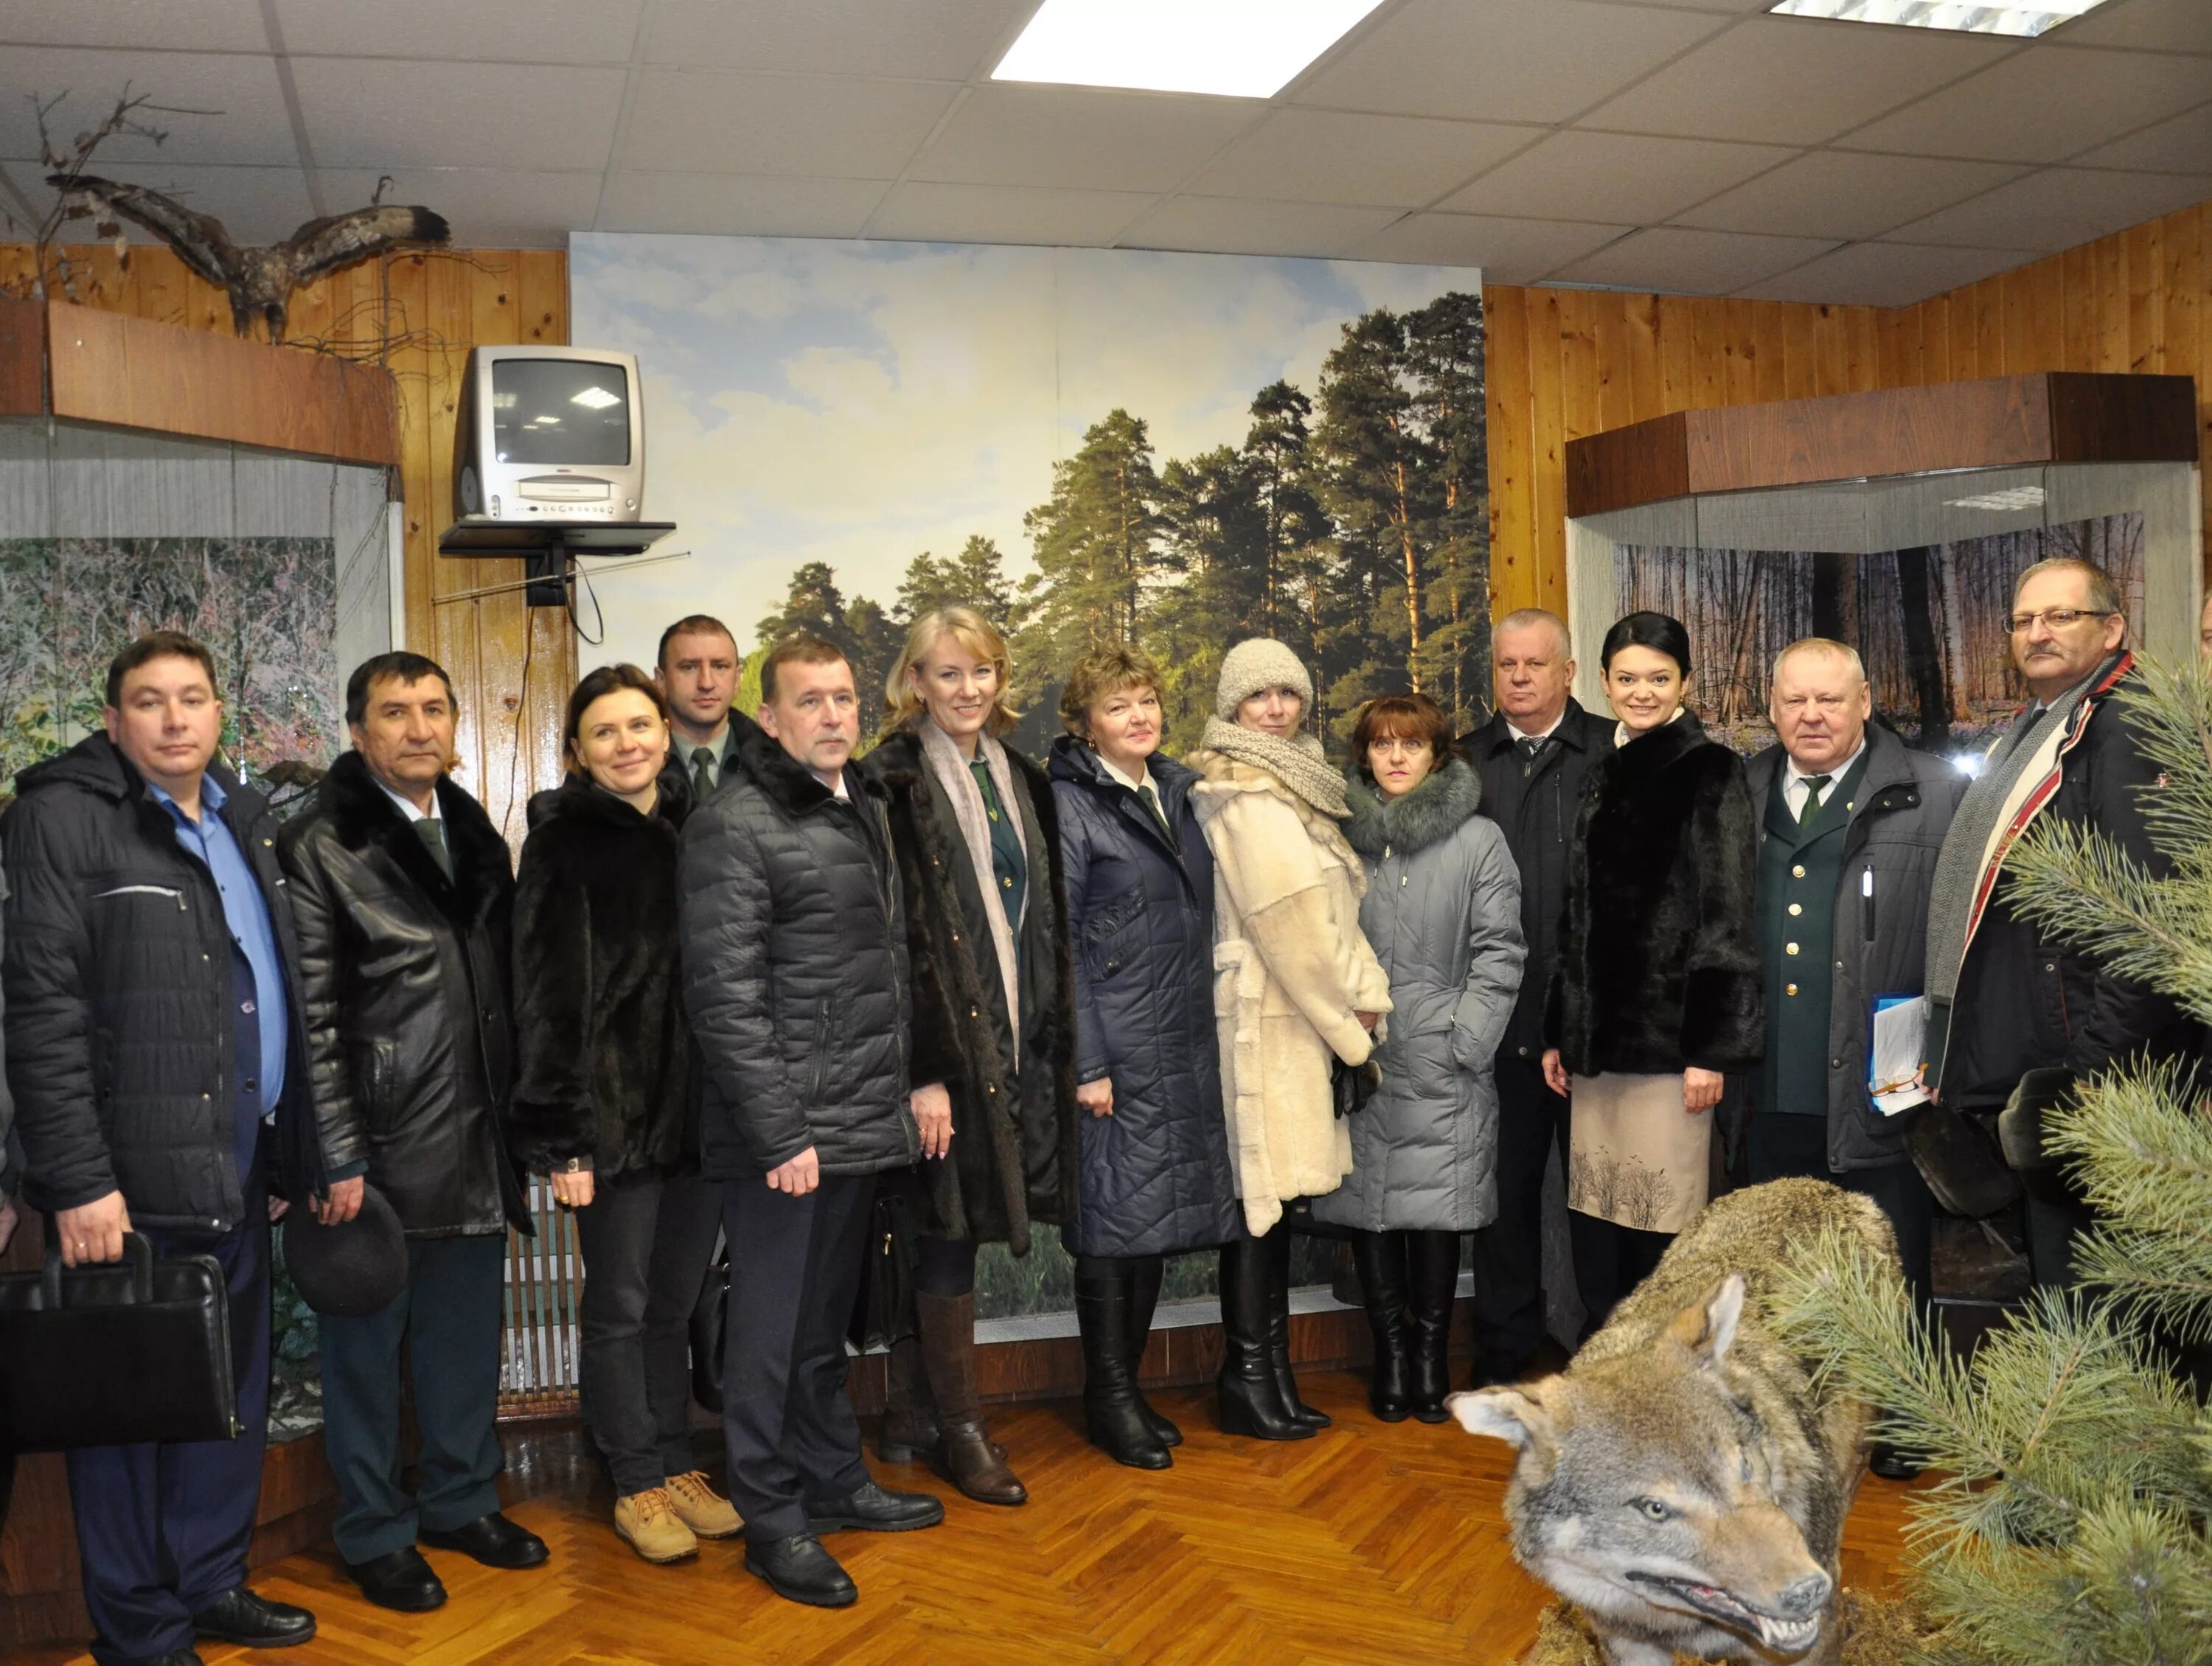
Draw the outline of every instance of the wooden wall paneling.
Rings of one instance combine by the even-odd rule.
[[[2137,373],[2154,371],[2162,354],[2162,309],[2159,304],[2158,285],[2163,274],[2162,223],[2155,220],[2130,228],[2120,234],[2126,239],[2129,271],[2129,370]]]
[[[46,309],[34,303],[0,296],[0,416],[33,416],[43,415],[46,409]]]
[[[1626,306],[1608,298],[1583,310],[1590,316],[1589,334],[1593,349],[1598,394],[1595,413],[1595,432],[1627,425],[1637,420],[1634,405],[1630,325]]]
[[[1537,604],[1565,616],[1565,386],[1562,305],[1565,292],[1553,290],[1528,291],[1528,337],[1533,425],[1531,452],[1534,504],[1534,541],[1531,554],[1535,570]]]
[[[1493,617],[1540,603],[1535,565],[1534,513],[1531,457],[1534,412],[1530,379],[1528,291],[1500,289],[1486,300],[1486,386],[1492,539],[1491,587]]]
[[[1699,403],[1696,370],[1697,331],[1694,325],[1698,312],[1670,306],[1662,298],[1656,303],[1652,317],[1658,337],[1661,382],[1656,409],[1639,414],[1647,416],[1689,408]]]
[[[2166,373],[2194,373],[2202,369],[2198,274],[2203,265],[2202,207],[2193,207],[2168,216],[2164,234],[2164,270],[2159,287],[2163,312],[2161,360],[2157,368]]]

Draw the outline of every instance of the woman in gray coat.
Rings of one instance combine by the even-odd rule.
[[[1431,698],[1413,694],[1379,697],[1363,709],[1353,732],[1346,836],[1367,869],[1359,925],[1388,974],[1393,1010],[1376,1056],[1381,1086],[1352,1120],[1353,1171],[1339,1190],[1314,1201],[1316,1219],[1349,1228],[1376,1349],[1370,1406],[1381,1421],[1443,1421],[1449,1324],[1463,1233],[1488,1225],[1497,1214],[1494,1172],[1499,1112],[1492,1062],[1517,997],[1524,957],[1518,874],[1500,828],[1479,813],[1480,786],[1467,763],[1449,754],[1450,719]]]

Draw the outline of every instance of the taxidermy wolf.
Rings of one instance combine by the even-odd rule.
[[[1821,1393],[1807,1367],[1764,1324],[1761,1306],[1777,1268],[1829,1229],[1857,1239],[1893,1268],[1898,1256],[1892,1227],[1872,1201],[1817,1180],[1790,1178],[1738,1191],[1713,1203],[1674,1240],[1651,1275],[1621,1303],[1559,1376],[1454,1396],[1448,1403],[1468,1432],[1500,1438],[1521,1449],[1504,1503],[1518,1560],[1585,1614],[1612,1666],[1670,1666],[1675,1651],[1702,1659],[1833,1666],[1838,1657],[1839,1547],[1842,1530],[1866,1465],[1871,1407]]]

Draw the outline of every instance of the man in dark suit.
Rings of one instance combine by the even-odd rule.
[[[1497,1161],[1498,1216],[1474,1236],[1475,1346],[1473,1386],[1513,1381],[1528,1371],[1544,1336],[1540,1254],[1542,1189],[1549,1152],[1557,1148],[1565,1165],[1569,1100],[1551,1092],[1541,1074],[1545,995],[1556,961],[1567,857],[1584,775],[1593,760],[1612,749],[1613,723],[1586,712],[1569,694],[1576,669],[1567,625],[1551,611],[1529,608],[1510,614],[1492,628],[1493,716],[1459,743],[1481,782],[1483,810],[1501,826],[1521,875],[1522,926],[1528,950],[1519,997],[1494,1062],[1501,1110]]]
[[[730,630],[714,616],[696,614],[672,623],[662,633],[654,676],[668,705],[671,721],[671,745],[662,778],[680,773],[684,794],[696,805],[703,805],[719,788],[735,756],[740,738],[729,717],[743,663]]]

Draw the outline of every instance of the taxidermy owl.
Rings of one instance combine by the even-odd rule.
[[[55,174],[46,183],[63,192],[62,209],[67,219],[93,218],[108,223],[125,218],[150,231],[173,249],[193,272],[228,291],[236,336],[252,338],[257,315],[264,322],[272,344],[283,339],[290,292],[297,286],[397,245],[447,244],[451,231],[444,217],[421,206],[374,205],[349,213],[315,219],[300,227],[286,242],[270,246],[237,246],[219,221],[153,191],[85,175]]]

